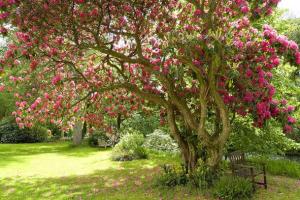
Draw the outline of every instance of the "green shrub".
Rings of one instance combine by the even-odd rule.
[[[156,186],[170,187],[174,187],[180,185],[185,185],[189,182],[188,177],[183,168],[180,170],[176,170],[174,166],[168,165],[162,165],[163,173],[156,177],[154,182]]]
[[[136,132],[128,133],[122,136],[119,143],[113,148],[112,155],[112,160],[119,161],[125,161],[137,159],[142,159],[147,158],[147,154],[146,150],[143,146],[144,140],[144,136],[135,131]]]
[[[160,127],[161,127],[159,123],[159,113],[155,113],[155,112],[150,115],[146,115],[142,113],[136,113],[129,118],[125,119],[122,123],[122,130],[130,129],[132,128],[139,131],[141,133],[145,136],[151,133],[156,129]]]
[[[155,151],[172,152],[177,152],[179,151],[178,146],[172,138],[167,134],[161,130],[160,129],[156,129],[154,132],[148,135],[147,136],[144,145],[147,148]]]
[[[0,127],[0,139],[1,143],[29,143],[42,142],[47,140],[48,136],[47,129],[41,126],[35,126],[31,129],[27,128],[21,129],[16,124],[12,123],[8,123]]]
[[[191,184],[197,188],[202,189],[206,189],[212,186],[218,178],[220,175],[220,171],[216,172],[212,172],[209,167],[208,167],[204,165],[200,165],[196,170],[189,175],[189,180]]]
[[[51,131],[51,133],[53,140],[57,140],[61,138],[62,136],[62,132],[60,128],[56,125],[52,123],[47,123],[45,127]]]
[[[248,180],[240,177],[230,176],[223,176],[215,185],[213,191],[214,196],[221,199],[226,200],[236,200],[249,199],[252,197],[253,193],[253,188],[252,183]]]
[[[108,136],[104,133],[99,131],[100,132],[96,132],[92,134],[88,137],[88,144],[93,147],[98,146],[98,140],[104,141],[106,143],[110,143],[110,140]]]

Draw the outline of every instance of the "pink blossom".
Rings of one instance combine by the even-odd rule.
[[[16,0],[8,0],[8,3],[11,4],[15,4],[16,2]]]
[[[223,100],[225,104],[228,104],[234,101],[235,99],[235,97],[230,95],[224,95]]]
[[[271,15],[273,13],[273,9],[270,7],[269,7],[266,12],[267,15]]]
[[[130,5],[126,5],[125,4],[124,9],[126,12],[131,12],[132,11],[132,7]]]
[[[271,0],[272,3],[276,5],[281,1],[279,0]]]
[[[246,74],[246,75],[248,78],[252,77],[253,73],[250,69],[247,69]]]
[[[9,13],[7,12],[3,12],[5,13],[1,13],[0,16],[0,20],[6,19],[9,15]]]
[[[277,41],[283,46],[286,48],[290,47],[289,46],[289,42],[286,36],[283,36],[281,35],[277,37]]]
[[[266,72],[266,76],[270,78],[274,77],[272,76],[274,75],[270,72]]]
[[[57,101],[56,101],[53,108],[56,110],[58,110],[61,106],[61,101],[59,100]]]
[[[276,90],[274,86],[270,86],[268,87],[269,91],[269,96],[271,97],[275,94]]]
[[[276,66],[278,66],[280,63],[280,59],[277,57],[272,57],[271,59],[271,63]]]
[[[157,66],[157,65],[153,67],[153,70],[156,71],[160,71],[160,66]]]
[[[44,93],[44,97],[45,99],[49,99],[50,97],[48,93]]]
[[[84,0],[75,0],[76,3],[84,3],[86,1]]]
[[[200,16],[202,13],[203,12],[199,9],[196,9],[194,13],[195,16]]]
[[[243,99],[245,102],[252,102],[254,99],[253,94],[250,92],[246,92]]]
[[[271,110],[271,116],[274,117],[278,116],[278,115],[280,112],[280,110],[276,107],[272,109]]]
[[[243,42],[239,40],[235,40],[233,43],[238,49],[242,49],[244,47],[244,43]]]
[[[266,82],[267,81],[263,78],[265,77],[259,77],[258,79],[259,87],[264,87],[264,86]]]
[[[16,120],[17,123],[20,123],[22,121],[20,117],[17,117]]]
[[[119,25],[121,26],[125,26],[127,23],[127,21],[125,17],[124,16],[120,18],[119,19]]]
[[[4,85],[0,85],[0,92],[3,92],[5,90],[5,86]]]
[[[34,103],[29,107],[33,110],[35,110],[37,106],[37,103],[35,103],[37,102]]]
[[[246,12],[247,14],[250,10],[248,6],[242,6],[241,9],[242,12],[246,14]]]
[[[295,54],[296,64],[300,65],[300,52],[298,52]]]
[[[39,63],[35,60],[32,60],[30,64],[30,68],[33,70],[35,70],[38,64]]]
[[[295,107],[293,106],[288,106],[287,109],[288,112],[291,112],[295,110]]]
[[[61,76],[59,75],[57,75],[53,77],[51,82],[54,86],[55,85],[60,81],[61,81]]]
[[[22,108],[24,108],[26,106],[27,102],[25,101],[23,101],[19,103],[19,107]]]
[[[284,132],[287,133],[291,133],[293,129],[291,126],[286,124],[284,127]]]
[[[287,104],[287,100],[286,99],[282,99],[281,102],[282,105],[286,105]]]
[[[293,50],[298,51],[299,49],[299,48],[297,43],[293,41],[289,41],[289,48]]]
[[[267,106],[265,102],[261,102],[257,104],[256,107],[258,114],[263,115],[267,110]]]
[[[293,123],[292,124],[296,123],[296,119],[290,116],[287,117],[289,118],[287,118],[289,123]]]
[[[19,128],[22,129],[25,127],[24,124],[25,123],[18,123]]]

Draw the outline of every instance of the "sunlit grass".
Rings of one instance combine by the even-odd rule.
[[[110,160],[110,156],[111,150],[92,148],[84,145],[79,147],[73,147],[68,143],[62,143],[24,144],[8,145],[0,144],[0,199],[8,200],[13,199],[21,200],[26,199],[90,199],[119,200],[162,199],[167,200],[172,199],[202,199],[214,199],[201,193],[196,190],[188,187],[179,187],[168,189],[159,188],[153,186],[153,178],[159,175],[160,165],[164,163],[179,164],[179,157],[166,154],[150,154],[149,159],[124,162],[114,162]],[[284,177],[274,177],[268,176],[269,184],[269,190],[259,189],[254,199],[300,199],[300,183],[298,180]]]

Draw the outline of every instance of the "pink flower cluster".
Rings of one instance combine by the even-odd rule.
[[[5,85],[4,84],[0,84],[0,92],[3,92],[5,89]]]
[[[35,110],[40,103],[41,103],[42,99],[40,97],[38,98],[37,98],[31,106],[30,105],[31,110]]]
[[[58,84],[61,80],[61,78],[62,80],[61,75],[57,74],[59,75],[54,76],[52,79],[51,83],[54,85]]]
[[[245,0],[235,0],[235,2],[240,8],[241,12],[245,14],[249,12],[250,10],[248,2]]]
[[[272,51],[272,49],[271,45],[274,44],[280,44],[281,46],[281,51],[285,51],[287,50],[293,55],[295,59],[295,63],[298,65],[300,65],[300,54],[298,45],[293,41],[289,40],[288,39],[287,37],[280,35],[278,35],[276,31],[270,26],[268,25],[264,25],[263,28],[264,30],[263,35],[270,41],[270,45],[268,47],[267,43],[262,44],[264,50],[267,51]]]

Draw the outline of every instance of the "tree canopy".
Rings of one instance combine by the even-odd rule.
[[[0,4],[1,10],[0,18],[3,25],[0,31],[3,35],[14,33],[15,41],[8,45],[8,49],[1,61],[1,72],[11,67],[21,68],[22,75],[17,77],[11,76],[11,80],[16,83],[28,83],[33,88],[24,94],[16,94],[18,110],[14,113],[19,126],[31,126],[35,118],[43,122],[47,117],[53,122],[64,124],[61,117],[70,116],[67,121],[71,125],[71,118],[84,109],[87,101],[95,107],[90,111],[97,113],[101,110],[115,114],[114,109],[128,111],[123,102],[135,99],[142,103],[149,102],[159,105],[162,110],[162,118],[166,120],[174,137],[182,151],[188,168],[193,170],[200,156],[209,167],[216,168],[222,158],[225,144],[230,135],[232,122],[236,116],[250,116],[253,120],[253,126],[263,127],[267,120],[274,118],[282,123],[285,133],[291,133],[296,119],[290,116],[294,109],[285,99],[274,99],[276,90],[272,83],[272,70],[280,65],[282,61],[296,66],[300,65],[300,52],[297,44],[286,37],[278,34],[270,25],[264,25],[260,30],[252,26],[260,19],[271,14],[279,0],[104,0],[51,0],[47,1],[35,0],[28,1],[2,0]],[[205,151],[204,157],[198,154],[199,144]],[[88,119],[90,113],[77,115]],[[102,102],[110,98],[111,106]],[[5,86],[1,84],[1,90],[5,90]]]

